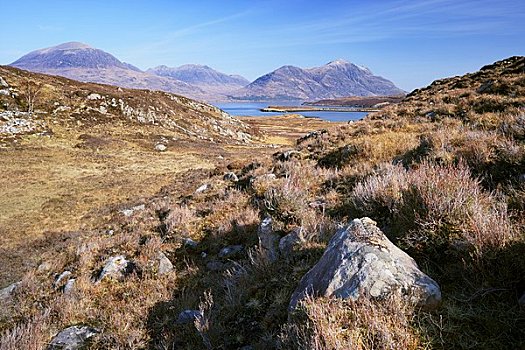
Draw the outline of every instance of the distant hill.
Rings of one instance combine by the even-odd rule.
[[[178,67],[170,67],[163,65],[153,68],[147,70],[147,72],[158,76],[172,78],[198,87],[205,91],[208,91],[220,94],[229,94],[249,84],[248,80],[241,76],[235,75],[228,75],[217,71],[205,65],[188,64]]]
[[[361,96],[394,95],[404,94],[404,91],[395,86],[391,81],[375,75],[368,69],[340,59],[331,62],[323,66],[306,69],[293,66],[284,66],[257,79],[249,85],[233,94],[232,98],[240,100],[273,100],[277,99],[288,100],[311,100],[335,98],[349,96]]]
[[[68,42],[60,45],[30,52],[9,65],[14,67],[35,72],[61,76],[84,82],[101,83],[129,88],[160,90],[184,95],[191,98],[204,99],[209,98],[210,94],[197,87],[176,79],[159,76],[145,72],[130,64],[122,62],[112,55],[106,52],[78,42]]]

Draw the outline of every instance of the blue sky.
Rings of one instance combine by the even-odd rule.
[[[81,41],[114,54],[118,58],[144,69],[162,64],[176,66],[188,63],[201,63],[230,74],[240,74],[251,80],[283,65],[290,64],[304,67],[319,66],[339,57],[369,67],[373,72],[390,79],[406,91],[426,85],[436,79],[476,70],[488,63],[513,55],[525,55],[525,0],[464,0],[348,1],[260,0],[147,1],[131,0],[24,1],[0,0],[0,8],[2,27],[0,38],[0,64],[8,64],[27,52],[69,41]]]

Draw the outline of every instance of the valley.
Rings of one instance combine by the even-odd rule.
[[[93,349],[344,349],[399,348],[408,349],[449,348],[468,349],[473,343],[485,348],[515,348],[524,342],[523,322],[525,254],[523,205],[525,57],[515,56],[483,67],[477,72],[436,81],[354,122],[337,123],[295,115],[234,117],[209,104],[160,91],[126,89],[115,86],[82,82],[0,66],[0,153],[3,175],[0,179],[0,253],[1,273],[0,350],[64,348],[65,340]]]

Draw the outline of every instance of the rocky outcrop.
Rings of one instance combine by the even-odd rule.
[[[295,309],[299,301],[308,295],[356,299],[360,298],[383,299],[394,294],[416,305],[427,307],[433,307],[440,303],[441,299],[440,289],[436,282],[419,270],[415,261],[403,251],[397,247],[383,234],[374,221],[368,218],[354,219],[347,227],[341,229],[334,235],[319,262],[303,277],[293,295],[289,306],[291,310]]]
[[[76,350],[85,349],[88,345],[91,339],[92,338],[99,333],[99,331],[89,326],[71,326],[61,331],[52,339],[47,348],[47,350]]]

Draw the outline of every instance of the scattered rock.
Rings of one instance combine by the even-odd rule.
[[[297,142],[299,144],[311,138],[316,138],[324,134],[328,133],[328,130],[324,129],[317,131],[313,131],[308,133],[304,136],[298,139]]]
[[[190,238],[185,238],[183,239],[184,245],[185,247],[192,248],[196,248],[198,245],[199,244]]]
[[[242,249],[244,249],[242,245],[231,245],[233,246],[228,246],[221,249],[218,255],[219,258],[229,258],[234,256],[238,254],[244,250]]]
[[[0,77],[0,87],[6,88],[10,87],[9,86],[6,81],[5,81],[3,77]]]
[[[289,161],[293,159],[301,159],[302,156],[300,151],[294,150],[287,150],[289,151],[280,152],[276,152],[278,153],[274,154],[274,158],[279,161]]]
[[[194,321],[203,317],[203,314],[198,310],[189,310],[189,309],[181,312],[178,317],[176,323],[179,324],[186,324],[193,323]]]
[[[257,232],[259,241],[259,247],[263,255],[268,261],[272,262],[278,259],[278,254],[279,236],[273,231],[272,226],[272,221],[271,217],[267,217],[260,224]]]
[[[171,262],[163,252],[160,252],[158,258],[159,265],[158,267],[158,271],[159,275],[163,275],[168,274],[173,271],[174,268],[172,263]]]
[[[100,95],[96,93],[92,93],[86,97],[88,98],[86,99],[91,100],[98,100],[102,98],[101,95]]]
[[[95,283],[99,283],[101,281],[106,278],[119,280],[123,278],[128,274],[132,272],[134,268],[134,264],[128,260],[122,255],[117,255],[119,256],[114,256],[107,259],[104,267],[96,279]]]
[[[290,310],[296,309],[297,303],[307,295],[322,296],[333,296],[355,300],[361,297],[374,298],[385,298],[390,294],[394,293],[420,306],[433,307],[438,305],[441,300],[441,294],[440,289],[436,282],[419,270],[414,260],[391,242],[387,238],[376,225],[374,221],[368,218],[354,219],[348,226],[341,229],[334,235],[320,260],[301,280],[290,301]]]
[[[238,182],[239,180],[236,174],[232,172],[229,172],[224,175],[223,179],[227,181]]]
[[[53,284],[53,286],[55,289],[60,288],[64,281],[68,281],[70,276],[72,275],[71,271],[66,270],[66,271],[63,272],[58,276]]]
[[[89,326],[71,326],[61,331],[52,339],[47,348],[47,350],[79,350],[87,347],[92,337],[99,333],[99,331]]]
[[[155,146],[155,150],[161,152],[163,152],[167,150],[167,146],[163,144],[156,144]]]
[[[208,184],[204,184],[202,185],[198,188],[196,189],[195,193],[200,193],[204,192],[210,188],[210,185]]]
[[[135,212],[137,211],[141,211],[145,209],[145,205],[143,204],[141,204],[128,209],[126,209],[120,210],[120,214],[121,212],[124,216],[129,217]]]
[[[68,294],[72,292],[76,279],[72,278],[68,280],[63,289],[64,294]]]
[[[225,269],[225,264],[217,260],[211,260],[206,264],[206,268],[210,271],[221,271]]]
[[[493,80],[488,80],[482,84],[477,90],[478,93],[488,93],[492,92],[493,88],[494,82]]]
[[[270,174],[264,174],[257,177],[257,179],[268,180],[274,180],[276,179],[276,175],[272,173],[268,173]]]
[[[40,272],[45,272],[51,270],[52,266],[50,262],[46,261],[44,262],[43,262],[37,267],[37,271]]]
[[[10,298],[13,294],[18,286],[21,282],[16,282],[2,289],[0,289],[0,300],[3,301],[4,301]]]
[[[305,241],[305,240],[302,233],[302,228],[298,228],[296,229],[295,229],[290,233],[281,238],[279,242],[279,249],[280,253],[284,256],[286,256],[292,253],[293,252],[293,248],[300,243]]]

